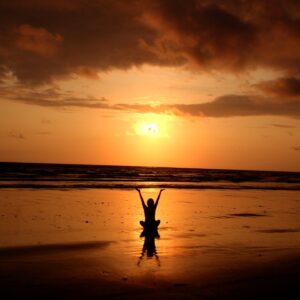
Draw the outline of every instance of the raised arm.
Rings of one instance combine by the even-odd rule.
[[[142,205],[145,210],[146,206],[140,190],[139,188],[136,188],[137,192],[138,191],[142,204]]]
[[[155,205],[155,209],[157,206],[159,201],[162,191],[164,191],[164,189],[161,189],[156,200]]]

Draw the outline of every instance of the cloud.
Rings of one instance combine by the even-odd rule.
[[[300,146],[296,146],[292,147],[293,150],[296,151],[300,151]]]
[[[276,124],[272,123],[274,124],[269,124],[273,127],[288,129],[294,129],[299,127],[291,125],[283,124],[278,124],[274,123]]]
[[[300,114],[300,13],[300,2],[293,0],[254,0],[250,1],[236,0],[219,1],[215,0],[126,0],[89,0],[46,0],[42,1],[28,0],[20,0],[0,1],[0,98],[47,107],[82,107],[100,109],[130,111],[142,113],[150,112],[172,114],[184,116],[215,117],[254,116],[272,115],[299,118]],[[104,98],[86,97],[63,91],[49,84],[53,81],[75,75],[96,79],[99,73],[115,69],[127,69],[145,64],[160,66],[182,66],[202,71],[244,72],[259,67],[266,67],[280,72],[282,77],[271,81],[264,81],[254,86],[265,95],[224,95],[209,102],[201,102],[193,104],[179,103],[155,105],[143,104],[128,104],[125,99],[114,105]],[[8,73],[16,79],[13,88],[6,79]]]
[[[295,101],[286,103],[276,102],[257,96],[235,95],[224,95],[226,96],[219,97],[210,102],[207,102],[195,104],[176,104],[155,106],[153,107],[145,105],[131,105],[121,104],[117,107],[141,112],[172,113],[178,115],[196,116],[205,117],[213,117],[215,118],[251,116],[265,116],[267,115],[284,116],[296,118],[300,118],[300,101]]]
[[[142,0],[138,1],[132,0],[92,0],[88,1],[78,0],[43,1],[21,0],[0,1],[0,76],[5,76],[3,70],[10,70],[20,82],[30,85],[38,85],[69,76],[75,73],[82,76],[95,77],[97,73],[114,69],[125,69],[146,64],[164,66],[175,66],[182,65],[195,67],[201,70],[233,71],[238,72],[258,67],[266,67],[294,75],[299,73],[300,61],[300,14],[300,2],[292,0],[276,0],[272,1],[254,0],[250,1],[236,0],[219,1],[215,0]],[[265,85],[265,90],[274,90],[273,86],[267,88]],[[293,91],[299,93],[298,89]]]
[[[40,131],[35,133],[38,135],[50,135],[53,133],[49,131]]]
[[[131,0],[125,2],[120,0],[109,1],[93,0],[87,2],[82,0],[44,1],[21,1],[12,0],[6,3],[0,2],[0,42],[1,46],[0,53],[0,65],[5,65],[17,77],[19,81],[28,85],[35,85],[49,82],[75,73],[91,75],[93,70],[106,71],[114,68],[127,69],[133,66],[145,64],[172,65],[172,61],[162,60],[154,53],[143,47],[143,43],[152,44],[157,36],[155,31],[140,20],[141,8],[139,2]]]
[[[17,102],[34,105],[57,108],[78,107],[96,109],[116,110],[121,111],[143,113],[171,114],[179,116],[214,117],[215,118],[237,117],[250,116],[264,116],[268,115],[279,116],[283,116],[295,118],[300,118],[300,101],[277,101],[271,98],[266,98],[259,96],[235,95],[226,95],[215,98],[212,102],[207,102],[191,104],[176,103],[172,104],[132,104],[124,103],[112,104],[104,97],[97,98],[91,97],[76,97],[70,92],[66,92],[62,91],[58,88],[50,88],[42,89],[34,88],[29,89],[23,87],[20,94],[20,89],[16,90],[13,88],[0,89],[0,97],[6,99]],[[270,124],[275,127],[294,128],[293,126],[279,124]]]
[[[256,87],[257,87],[266,93],[276,96],[281,97],[289,98],[300,97],[300,79],[293,77],[289,77],[287,78],[280,78],[275,80],[269,81],[264,81],[256,85]]]
[[[21,139],[21,140],[25,139],[24,135],[21,133],[15,131],[11,131],[8,133],[8,137],[16,139]]]
[[[105,98],[83,97],[74,96],[71,92],[64,92],[58,88],[50,87],[52,88],[40,89],[28,88],[21,85],[18,89],[3,87],[0,91],[0,96],[1,98],[23,103],[47,107],[75,107],[98,108],[107,108],[108,104]],[[50,124],[51,122],[47,120],[40,121],[44,124]]]
[[[16,46],[18,49],[34,53],[47,58],[54,56],[57,52],[62,42],[62,37],[58,34],[52,34],[43,28],[36,28],[29,25],[25,24],[20,26],[16,29],[17,37],[16,42]]]
[[[258,42],[257,37],[257,33],[255,25],[243,18],[242,13],[234,12],[215,1],[162,1],[154,1],[152,12],[152,17],[156,16],[156,22],[152,23],[158,30],[162,43],[167,44],[176,45],[181,53],[188,59],[195,63],[199,68],[210,69],[223,69],[238,70],[244,68],[249,60],[249,53],[255,51],[255,44]]]
[[[188,1],[182,0],[175,1],[171,0],[156,0],[152,1],[145,1],[149,4],[143,14],[148,25],[156,30],[158,36],[155,41],[156,51],[161,53],[165,51],[173,55],[184,56],[186,64],[193,64],[201,70],[221,70],[238,72],[259,67],[266,67],[289,73],[299,72],[300,56],[299,51],[300,43],[299,36],[300,30],[299,1],[289,0],[275,0],[271,2],[266,0],[255,0],[251,1],[235,0],[220,1],[216,0],[192,0]]]

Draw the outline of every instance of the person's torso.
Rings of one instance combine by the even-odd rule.
[[[151,208],[147,207],[146,206],[144,210],[145,216],[145,221],[154,221],[155,219],[155,207]]]

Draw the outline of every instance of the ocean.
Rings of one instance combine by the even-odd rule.
[[[188,189],[249,189],[272,190],[300,190],[300,172],[253,171],[247,170],[232,170],[189,168],[149,167],[93,165],[50,164],[40,163],[0,163],[0,188],[63,189],[70,189],[74,188],[85,189],[95,188],[124,189],[131,189],[136,187],[145,188],[165,188]]]

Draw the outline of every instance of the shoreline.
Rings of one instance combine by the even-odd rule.
[[[130,182],[124,183],[115,183],[108,184],[106,181],[103,185],[98,182],[96,184],[82,184],[84,183],[76,184],[61,184],[53,183],[55,184],[27,183],[22,183],[4,184],[0,182],[0,190],[11,190],[15,189],[20,190],[77,190],[88,190],[93,189],[97,190],[101,189],[118,190],[128,190],[132,191],[137,188],[144,189],[157,189],[188,190],[230,190],[239,190],[278,191],[300,191],[300,184],[290,184],[258,185],[253,185],[225,183],[204,184],[200,183],[194,184],[187,184],[179,182],[177,183],[156,183],[158,182],[152,183]]]

